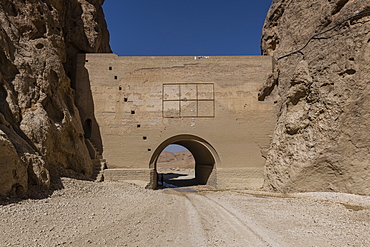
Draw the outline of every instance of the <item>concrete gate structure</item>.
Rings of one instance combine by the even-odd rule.
[[[157,187],[157,171],[156,162],[161,152],[170,144],[178,144],[187,148],[194,155],[196,180],[201,184],[209,184],[221,189],[240,188],[257,188],[262,185],[265,161],[264,157],[271,142],[271,136],[276,123],[276,115],[273,103],[265,101],[261,102],[257,100],[258,90],[272,71],[272,58],[265,56],[157,57],[122,57],[112,54],[78,54],[74,87],[76,91],[75,98],[89,143],[93,143],[90,148],[96,149],[106,160],[108,169],[104,170],[104,179],[108,181],[119,181],[140,180],[148,182],[148,187],[153,188]]]

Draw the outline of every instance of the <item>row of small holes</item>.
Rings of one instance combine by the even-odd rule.
[[[124,98],[124,102],[127,102],[128,100],[128,98]],[[133,110],[131,110],[131,114],[135,114],[135,111]],[[145,136],[143,136],[143,140],[147,140],[147,137]],[[137,124],[137,128],[139,128],[142,126],[139,124]],[[122,89],[122,88],[120,85],[119,88],[120,92]],[[114,75],[114,79],[116,79],[119,77],[115,76]],[[151,150],[150,148],[146,149],[150,152]],[[109,67],[109,70],[112,70],[112,67]],[[88,60],[85,60],[85,62],[88,62]]]
[[[114,68],[110,67],[109,66],[109,70],[112,70]],[[118,79],[118,77],[116,76],[114,76],[114,79]]]
[[[128,98],[124,98],[124,102],[127,102],[128,100]],[[131,110],[131,114],[135,114],[135,111],[133,110]],[[145,136],[143,136],[143,140],[147,140],[147,137]],[[137,128],[139,128],[142,126],[139,124],[137,124]],[[122,88],[120,85],[119,88],[120,92],[122,89]],[[114,75],[114,79],[116,79],[119,77],[115,76]],[[109,67],[109,70],[112,70],[112,67]],[[148,149],[148,151],[151,151],[151,149]]]

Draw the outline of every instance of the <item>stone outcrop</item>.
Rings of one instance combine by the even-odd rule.
[[[345,0],[274,0],[269,11],[265,22],[261,44],[263,54],[273,55],[276,60],[275,70],[266,84],[260,91],[260,100],[278,96],[277,104],[280,108],[277,125],[274,133],[272,145],[267,158],[265,187],[281,191],[337,191],[362,194],[370,194],[370,113],[370,12],[370,1],[362,0],[349,1]]]
[[[47,0],[41,1],[25,0],[19,1],[5,0],[0,3],[0,159],[0,196],[19,195],[26,195],[30,185],[49,188],[53,185],[53,179],[61,175],[67,175],[74,172],[83,173],[88,177],[92,172],[92,165],[90,157],[84,142],[84,135],[77,108],[74,103],[74,91],[70,84],[73,76],[73,62],[76,54],[80,52],[110,52],[109,37],[102,9],[103,0]]]
[[[158,158],[157,165],[158,169],[194,169],[195,165],[195,161],[193,156],[190,151],[186,150],[185,151],[175,152],[176,153],[171,152],[163,151],[162,152]]]

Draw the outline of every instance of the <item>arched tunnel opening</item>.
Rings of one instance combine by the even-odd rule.
[[[219,162],[219,158],[215,149],[205,140],[199,137],[191,135],[179,135],[170,138],[161,143],[154,152],[150,161],[151,176],[150,183],[148,187],[154,189],[162,187],[162,177],[158,165],[159,156],[166,147],[172,144],[180,145],[188,150],[192,155],[194,159],[194,174],[192,178],[188,174],[184,174],[187,178],[182,179],[178,174],[172,174],[172,179],[171,183],[178,187],[185,186],[213,184],[216,179],[214,170]],[[165,177],[163,174],[163,181],[171,176]],[[175,177],[179,179],[173,179]],[[167,180],[168,183],[171,180]]]
[[[157,177],[157,181],[158,188],[163,188],[171,186],[181,187],[193,185],[197,183],[195,179],[195,160],[192,154],[189,150],[182,146],[177,144],[170,144],[160,154],[156,164]]]

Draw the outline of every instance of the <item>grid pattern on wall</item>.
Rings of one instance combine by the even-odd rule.
[[[163,84],[162,95],[162,116],[165,118],[194,118],[192,117],[212,118],[215,116],[214,93],[214,83],[169,83],[167,84]]]

